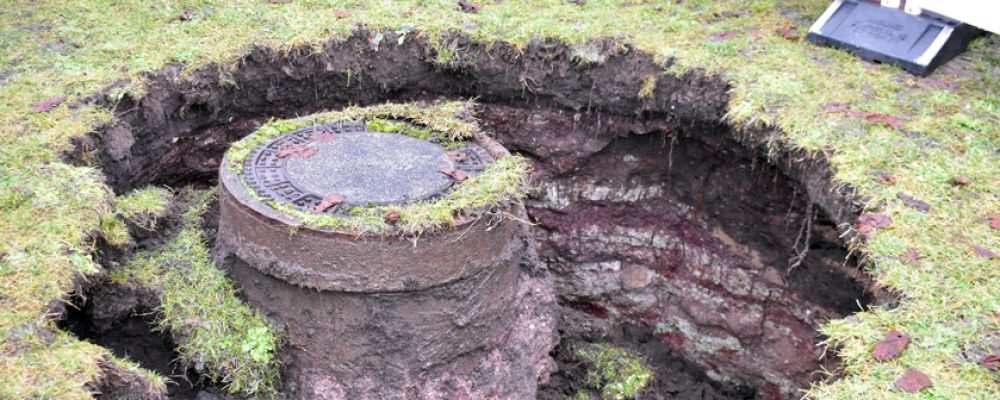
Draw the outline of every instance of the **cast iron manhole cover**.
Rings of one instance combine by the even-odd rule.
[[[245,162],[241,177],[257,195],[267,200],[280,201],[302,211],[311,211],[326,198],[336,196],[343,200],[343,205],[402,205],[434,197],[451,189],[454,179],[440,171],[451,168],[474,175],[480,172],[494,160],[484,148],[468,142],[464,147],[449,152],[438,143],[393,133],[368,132],[363,123],[353,121],[308,127],[282,135],[261,145]],[[345,207],[340,206],[327,208],[325,213],[336,213]]]

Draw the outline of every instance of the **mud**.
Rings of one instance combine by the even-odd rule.
[[[350,293],[293,286],[287,282],[263,273],[227,252],[221,257],[224,267],[242,289],[242,293],[251,304],[265,311],[269,317],[287,327],[291,342],[284,353],[288,390],[293,397],[318,398],[406,398],[415,395],[413,391],[432,386],[428,383],[447,372],[466,379],[474,387],[469,391],[502,390],[503,397],[522,397],[534,395],[534,384],[524,389],[522,381],[478,381],[468,377],[488,352],[505,346],[516,315],[513,308],[519,273],[518,260],[523,253],[523,238],[516,238],[520,245],[508,246],[503,255],[485,263],[475,263],[478,268],[469,276],[433,288],[381,293]],[[421,258],[418,253],[406,261],[398,260],[396,265],[417,266],[434,261]],[[512,239],[502,233],[496,242],[503,245]],[[234,241],[223,238],[224,248],[233,248]]]
[[[117,321],[105,329],[95,327],[88,323],[89,316],[86,311],[71,312],[67,317],[65,329],[77,336],[98,345],[106,347],[115,355],[128,358],[139,363],[143,367],[154,371],[164,376],[177,375],[170,362],[175,356],[173,350],[173,343],[165,336],[154,333],[150,329],[151,318],[132,316]],[[189,385],[186,389],[175,385],[172,395],[183,395],[183,389],[191,390]],[[111,395],[105,397],[116,398],[117,396]]]
[[[442,39],[448,47],[464,49],[447,66],[436,62],[436,46],[410,35],[402,46],[370,47],[374,32],[360,30],[347,39],[325,43],[322,51],[252,49],[225,78],[212,65],[182,76],[180,66],[169,66],[152,76],[145,97],[122,99],[112,125],[76,142],[77,152],[66,157],[80,159],[84,151],[97,149],[97,161],[117,193],[150,184],[167,185],[211,182],[228,142],[251,132],[262,120],[302,115],[327,109],[389,101],[474,97],[483,105],[478,115],[503,146],[532,158],[539,191],[527,205],[534,225],[529,231],[540,261],[529,268],[551,279],[559,306],[561,339],[612,340],[642,350],[659,362],[657,382],[680,382],[650,391],[651,398],[698,392],[719,398],[795,398],[797,390],[820,378],[819,368],[836,368],[832,357],[821,360],[816,327],[827,319],[845,316],[871,300],[864,278],[838,238],[841,226],[853,223],[859,211],[848,189],[834,185],[824,157],[777,149],[765,152],[765,143],[778,133],[769,128],[736,130],[722,123],[729,88],[721,79],[694,72],[679,77],[660,74],[665,66],[648,55],[606,39],[585,46],[600,55],[600,63],[579,62],[581,48],[539,39],[520,49],[501,43],[488,45],[457,36]],[[657,77],[654,94],[646,99],[638,96],[644,78]],[[561,387],[560,380],[574,374],[565,362],[552,387]],[[384,43],[396,43],[393,33],[386,31]],[[797,255],[804,261],[789,272]]]

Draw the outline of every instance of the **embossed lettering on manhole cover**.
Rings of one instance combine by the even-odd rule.
[[[451,189],[455,182],[454,178],[440,171],[452,168],[474,175],[494,161],[486,150],[472,143],[450,152],[434,142],[393,133],[368,132],[361,122],[344,122],[310,127],[284,134],[259,146],[245,162],[241,177],[262,198],[286,203],[302,211],[311,211],[326,198],[336,196],[343,198],[341,206],[328,208],[325,213],[336,213],[347,206],[358,205],[402,205],[434,197]]]

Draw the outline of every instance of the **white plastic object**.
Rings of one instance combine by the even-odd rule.
[[[1000,35],[1000,1],[994,0],[908,0],[906,5],[919,8],[923,11],[927,11],[939,14],[949,18],[963,22]]]

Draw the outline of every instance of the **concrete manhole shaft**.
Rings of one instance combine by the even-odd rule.
[[[552,328],[542,320],[537,306],[525,307],[525,281],[519,266],[526,249],[523,228],[516,219],[495,217],[499,214],[524,216],[523,206],[505,202],[486,207],[493,213],[466,213],[452,226],[429,230],[416,237],[393,231],[377,232],[315,228],[306,220],[316,217],[355,218],[360,207],[379,216],[379,207],[399,207],[445,201],[454,192],[492,171],[487,167],[510,155],[488,137],[478,134],[461,143],[416,138],[397,133],[368,132],[363,122],[338,122],[298,128],[257,142],[236,170],[225,160],[220,170],[220,219],[216,255],[250,302],[284,326],[291,342],[284,354],[289,394],[297,398],[413,398],[416,394],[433,396],[445,387],[450,394],[457,383],[469,397],[497,393],[506,399],[534,395],[536,377],[528,354],[547,354],[548,335],[530,333]]]

